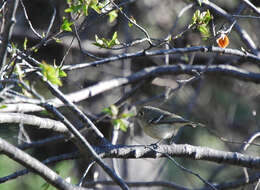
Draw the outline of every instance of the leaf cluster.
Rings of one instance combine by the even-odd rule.
[[[96,42],[92,43],[95,45],[101,48],[111,48],[116,45],[119,45],[120,43],[117,37],[117,32],[114,32],[112,39],[108,40],[110,39],[102,38],[100,39],[96,34],[95,37]]]
[[[62,83],[60,78],[62,77],[66,77],[67,76],[66,72],[61,69],[61,67],[59,67],[54,64],[54,66],[48,64],[44,61],[42,61],[41,65],[40,63],[41,72],[45,78],[45,79],[49,81],[53,84],[55,85],[62,86]]]
[[[211,15],[209,10],[201,12],[199,11],[201,10],[196,10],[194,14],[193,15],[192,20],[192,24],[188,27],[196,26],[197,29],[201,34],[204,40],[208,40],[206,39],[210,37],[210,31],[208,26],[209,22],[213,19],[213,16]]]
[[[119,110],[117,106],[113,105],[110,105],[112,106],[103,109],[103,112],[107,114],[110,118],[111,116],[111,122],[112,124],[115,128],[120,127],[118,128],[124,132],[126,132],[127,131],[128,123],[126,119],[127,119],[134,116],[134,114],[132,113],[123,113],[119,114]]]

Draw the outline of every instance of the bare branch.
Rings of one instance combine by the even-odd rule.
[[[52,132],[67,133],[68,131],[64,124],[58,121],[53,120],[51,119],[38,117],[36,116],[19,113],[0,113],[0,123],[21,123],[34,126],[40,129],[46,129],[54,131]]]
[[[260,15],[260,13],[259,9],[255,6],[248,0],[243,0],[243,2],[247,4],[253,11],[259,15]]]
[[[194,47],[181,48],[163,49],[159,50],[147,51],[141,51],[133,53],[126,53],[118,55],[88,63],[82,63],[75,65],[66,65],[62,68],[65,70],[70,70],[81,69],[92,66],[98,66],[107,63],[123,59],[127,59],[131,58],[147,56],[154,56],[172,54],[180,54],[196,52],[213,53],[220,53],[229,55],[238,56],[244,59],[245,60],[250,61],[258,65],[260,61],[260,57],[254,55],[250,53],[236,49],[227,48],[223,48],[212,46],[192,46]]]
[[[7,14],[5,15],[6,19],[6,21],[4,29],[2,36],[2,42],[0,48],[0,70],[2,70],[4,63],[5,65],[6,60],[7,50],[8,44],[10,40],[12,35],[12,31],[15,23],[16,22],[15,18],[15,14],[17,9],[18,4],[18,0],[8,0],[7,3],[7,7],[6,5],[7,10]]]
[[[223,164],[227,164],[255,169],[260,169],[260,157],[255,157],[235,152],[229,152],[217,150],[205,147],[199,147],[186,144],[174,144],[172,145],[159,145],[156,151],[152,150],[152,145],[144,146],[140,145],[134,146],[114,146],[113,148],[106,150],[102,153],[99,154],[105,158],[123,158],[125,159],[155,158],[165,157],[164,153],[174,157],[178,157],[187,158],[195,160],[204,160]],[[163,153],[157,153],[161,151]]]
[[[67,95],[64,95],[68,101],[73,102],[78,102],[95,96],[109,90],[125,85],[134,83],[140,81],[144,79],[153,78],[166,74],[194,74],[194,71],[199,72],[203,71],[207,75],[213,75],[218,74],[219,76],[223,76],[232,77],[240,80],[258,83],[260,83],[260,74],[251,72],[229,65],[212,65],[208,66],[200,65],[185,65],[179,64],[181,65],[172,65],[166,66],[150,67],[140,71],[132,75],[125,77],[120,77],[106,81],[102,81],[94,85],[89,87]],[[22,103],[20,104],[8,104],[6,108],[0,109],[0,112],[8,112],[21,111],[25,112],[34,111],[41,111],[42,107],[35,105]],[[55,99],[47,100],[55,107],[59,107],[65,105],[57,98],[53,98]],[[0,106],[6,104],[2,103]],[[206,66],[208,68],[205,70]]]

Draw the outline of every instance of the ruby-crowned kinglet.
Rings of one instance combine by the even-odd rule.
[[[182,117],[167,111],[161,110],[161,109],[149,106],[145,106],[141,108],[140,108],[137,114],[138,121],[141,126],[146,134],[153,138],[161,140],[166,139],[168,139],[176,135],[179,129],[180,128],[184,126],[190,126],[194,127],[199,126],[203,126],[203,124],[192,122],[183,118]]]

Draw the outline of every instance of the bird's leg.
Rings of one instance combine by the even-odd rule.
[[[153,148],[153,149],[157,149],[159,145],[163,140],[164,139],[160,139],[160,140],[156,142],[149,145],[150,146],[154,147]]]

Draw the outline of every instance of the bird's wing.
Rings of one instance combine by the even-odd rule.
[[[183,124],[187,123],[187,124],[191,122],[179,116],[175,115],[163,114],[161,114],[159,115],[156,117],[155,117],[149,121],[149,123],[154,124],[169,124],[173,123],[171,124],[178,123],[185,123]]]

